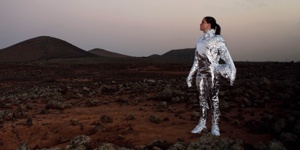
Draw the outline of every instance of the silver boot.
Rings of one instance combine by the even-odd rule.
[[[201,118],[198,125],[190,132],[193,133],[202,133],[200,132],[204,129],[206,129],[206,119]]]
[[[213,124],[211,130],[211,134],[218,136],[220,136],[220,130],[218,126],[218,124]]]
[[[202,108],[202,116],[199,121],[198,125],[190,132],[193,133],[201,133],[202,130],[207,128],[206,125],[207,111],[207,109],[206,108]]]

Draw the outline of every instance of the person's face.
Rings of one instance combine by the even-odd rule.
[[[211,29],[211,24],[207,23],[205,19],[202,19],[202,21],[200,25],[200,30],[204,32],[205,32]]]

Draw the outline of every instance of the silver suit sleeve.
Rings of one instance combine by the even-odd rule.
[[[191,68],[188,76],[186,80],[188,87],[191,87],[192,83],[193,77],[197,70],[199,65],[199,61],[198,58],[199,60],[197,53],[197,49],[195,52],[194,62]]]
[[[220,42],[219,41],[217,48],[218,46],[218,51],[219,49],[221,59],[223,59],[224,60],[226,64],[219,64],[218,68],[217,69],[222,76],[228,79],[229,79],[230,83],[231,87],[232,86],[235,80],[236,76],[236,68],[231,57],[229,52],[224,41]]]

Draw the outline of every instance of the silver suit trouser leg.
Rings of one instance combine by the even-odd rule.
[[[199,101],[201,113],[200,119],[198,125],[190,132],[195,133],[202,133],[200,132],[204,129],[206,129],[207,111],[207,109],[209,109],[207,101],[208,97],[208,91],[209,86],[207,78],[201,78],[200,81],[198,79],[197,84],[199,91]]]
[[[219,118],[221,114],[219,108],[219,100],[218,96],[219,92],[219,86],[218,75],[213,81],[212,88],[212,92],[211,90],[212,94],[212,125],[211,132],[214,136],[215,135],[219,136],[220,134],[219,125],[218,127]]]

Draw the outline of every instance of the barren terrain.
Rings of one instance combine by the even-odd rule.
[[[118,64],[26,64],[1,64],[0,69],[0,149],[7,150],[14,150],[22,144],[31,149],[53,148],[64,149],[68,146],[72,147],[72,139],[79,135],[84,135],[90,138],[89,149],[94,149],[105,143],[112,143],[116,146],[131,149],[153,149],[157,147],[161,149],[167,149],[179,142],[183,144],[186,149],[192,149],[191,143],[196,141],[200,138],[210,134],[210,119],[208,123],[208,131],[201,134],[193,134],[189,132],[197,125],[199,117],[199,108],[196,87],[188,88],[185,83],[191,64],[123,64]],[[222,80],[219,94],[221,113],[220,126],[221,136],[213,138],[230,140],[245,149],[257,149],[261,147],[271,148],[273,143],[288,149],[294,149],[298,146],[300,133],[299,90],[299,63],[256,63],[238,62],[237,67],[237,78],[234,86],[230,87],[226,79]]]

